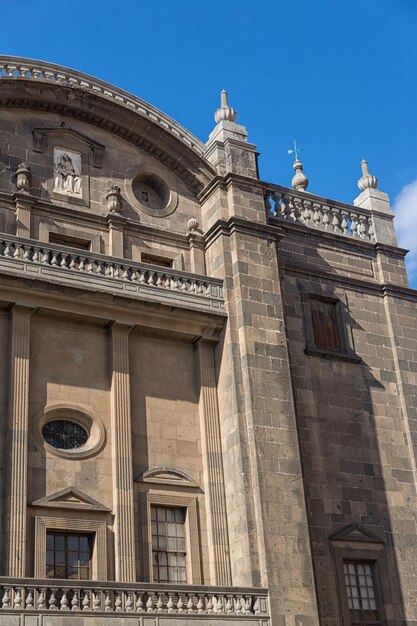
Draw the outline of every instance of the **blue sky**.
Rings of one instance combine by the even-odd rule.
[[[292,174],[292,163],[287,151],[295,137],[303,150],[301,155],[310,183],[309,191],[350,203],[358,192],[356,182],[360,175],[360,160],[367,157],[372,173],[380,179],[379,189],[388,192],[398,212],[398,226],[401,244],[412,249],[409,266],[413,285],[417,283],[417,0],[118,0],[72,0],[66,4],[46,0],[0,0],[0,52],[59,63],[99,77],[134,93],[175,118],[205,142],[214,125],[213,114],[218,105],[219,91],[224,88],[229,91],[231,105],[237,109],[239,122],[248,127],[250,141],[257,144],[260,151],[260,173],[264,180],[289,186]]]

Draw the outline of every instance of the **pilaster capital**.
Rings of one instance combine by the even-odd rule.
[[[133,329],[134,329],[134,325],[132,324],[126,324],[115,321],[114,321],[110,323],[109,328],[110,329],[112,334],[116,334],[124,336],[128,336]]]
[[[15,303],[13,303],[8,310],[10,318],[20,317],[29,319],[37,309],[34,307],[29,307]]]
[[[18,208],[29,210],[33,207],[37,200],[38,199],[29,194],[25,192],[17,192],[13,194],[13,198],[15,205],[16,209],[20,209]]]
[[[111,212],[106,215],[106,220],[109,227],[109,228],[114,229],[121,230],[125,227],[129,220],[125,217],[116,212]]]

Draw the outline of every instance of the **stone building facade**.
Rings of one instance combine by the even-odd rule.
[[[417,625],[416,447],[417,443],[417,292],[408,287],[403,250],[397,246],[390,203],[363,161],[359,195],[352,206],[311,194],[297,154],[292,189],[259,180],[256,150],[223,92],[214,130],[205,144],[156,108],[115,87],[67,68],[22,58],[0,57],[0,340],[2,346],[0,400],[0,531],[2,539],[0,582],[0,626],[185,626],[195,622],[207,625],[290,626]]]

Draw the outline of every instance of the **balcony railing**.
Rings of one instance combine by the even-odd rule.
[[[0,273],[41,280],[81,289],[107,292],[132,298],[155,301],[184,308],[193,308],[218,313],[224,313],[223,281],[215,278],[125,260],[94,253],[86,252],[57,245],[53,245],[9,235],[0,235]]]
[[[42,61],[17,57],[0,55],[0,78],[32,79],[38,81],[46,81],[90,91],[99,94],[137,111],[141,115],[149,118],[179,138],[199,154],[204,154],[206,146],[174,120],[151,105],[131,94],[110,84],[72,69],[54,64]]]
[[[368,210],[332,200],[328,200],[305,192],[299,192],[276,185],[271,185],[267,188],[266,197],[266,207],[268,215],[282,221],[297,223],[320,230],[372,242],[375,241],[373,218]]]
[[[0,578],[0,614],[19,612],[38,613],[49,612],[89,612],[109,614],[114,613],[164,614],[197,616],[202,617],[206,615],[214,619],[221,616],[236,617],[240,620],[245,621],[256,618],[268,619],[269,615],[268,594],[266,589],[242,588],[229,588],[186,586],[153,584],[149,583],[135,584],[87,581],[51,580],[8,578]]]

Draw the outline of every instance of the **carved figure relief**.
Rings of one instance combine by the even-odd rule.
[[[54,150],[54,186],[53,190],[56,192],[81,197],[82,193],[81,162],[81,154],[79,153],[55,147]]]

